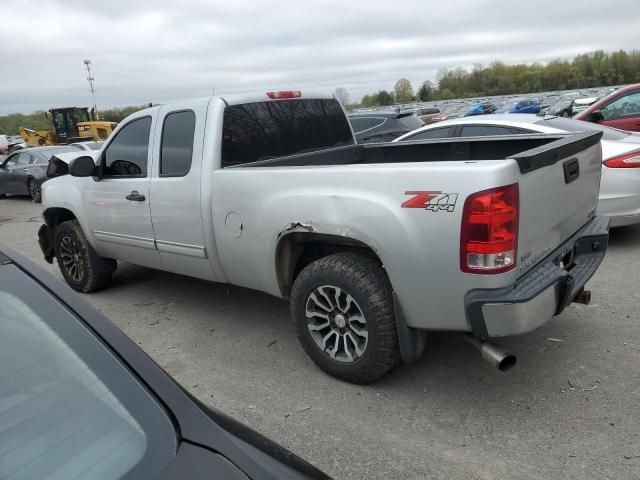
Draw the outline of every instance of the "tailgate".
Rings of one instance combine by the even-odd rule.
[[[510,157],[517,161],[521,173],[519,181],[520,209],[518,252],[519,274],[524,273],[567,239],[595,215],[598,200],[602,163],[601,132],[585,132],[570,135],[551,143]]]

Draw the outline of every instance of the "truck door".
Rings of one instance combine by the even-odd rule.
[[[204,179],[202,174],[204,134],[208,100],[195,100],[161,107],[157,120],[157,134],[154,140],[153,154],[154,164],[150,183],[151,213],[157,248],[161,257],[164,270],[210,280],[216,280],[205,245],[201,199]]]
[[[149,168],[151,152],[149,148],[152,123],[152,116],[141,116],[130,121],[116,132],[100,156],[102,176],[98,182],[88,179],[84,192],[88,223],[91,232],[84,232],[93,236],[98,253],[102,256],[131,262],[136,264],[154,267],[160,267],[160,257],[155,245],[149,205]]]

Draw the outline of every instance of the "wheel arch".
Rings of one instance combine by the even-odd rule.
[[[43,211],[43,216],[45,223],[50,230],[55,230],[56,226],[63,222],[71,220],[79,220],[77,216],[70,210],[66,208],[60,207],[50,207]]]
[[[289,298],[293,284],[301,270],[311,263],[321,258],[340,252],[354,252],[365,253],[376,259],[380,264],[384,265],[382,260],[376,251],[372,247],[361,241],[353,238],[337,235],[305,231],[295,231],[282,236],[277,243],[275,256],[277,280],[282,298]]]

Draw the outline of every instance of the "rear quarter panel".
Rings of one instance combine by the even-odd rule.
[[[230,168],[213,171],[211,204],[215,241],[220,262],[227,280],[231,283],[281,296],[277,281],[275,257],[276,246],[291,225],[299,223],[314,232],[350,237],[367,244],[382,261],[410,326],[431,329],[454,330],[468,330],[464,307],[464,295],[469,289],[501,287],[515,281],[515,271],[492,276],[463,274],[459,266],[459,248],[462,210],[465,198],[471,193],[516,182],[519,174],[516,162],[511,159],[479,162],[435,162],[427,164],[359,165],[311,167],[282,167]],[[437,191],[458,195],[452,212],[400,207],[414,195],[405,195],[409,191]],[[242,234],[235,239],[225,227],[225,220],[231,212],[242,221]]]

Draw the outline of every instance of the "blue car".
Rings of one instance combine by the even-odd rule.
[[[507,103],[493,113],[529,113],[536,114],[540,112],[540,105],[538,101],[529,99],[517,99]]]

